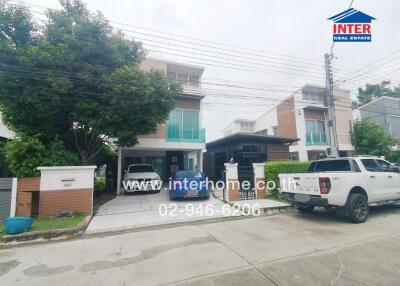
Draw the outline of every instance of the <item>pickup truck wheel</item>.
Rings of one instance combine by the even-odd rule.
[[[314,206],[297,206],[296,208],[302,213],[310,213],[314,210]]]
[[[366,197],[364,195],[360,194],[351,194],[348,200],[347,207],[348,212],[350,220],[355,223],[362,223],[366,221],[368,217],[369,211],[368,201]]]

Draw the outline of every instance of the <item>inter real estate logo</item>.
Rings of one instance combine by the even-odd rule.
[[[376,20],[375,18],[353,8],[347,10],[340,13],[327,19],[333,21],[333,42],[371,42],[371,32],[372,26],[371,24],[372,20]]]

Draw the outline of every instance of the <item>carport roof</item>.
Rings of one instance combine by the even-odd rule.
[[[206,149],[220,146],[226,144],[231,144],[240,143],[243,141],[252,141],[256,143],[266,143],[264,144],[271,143],[289,144],[301,140],[298,138],[292,138],[276,136],[256,134],[252,133],[242,133],[238,132],[240,133],[235,133],[216,140],[210,142],[206,144]]]

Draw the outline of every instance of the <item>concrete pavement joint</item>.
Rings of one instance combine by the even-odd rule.
[[[250,266],[260,273],[262,276],[266,277],[269,281],[275,285],[279,285],[274,281],[265,273],[261,270],[255,265],[250,261],[248,260],[243,256],[235,250],[223,242],[219,240],[213,235],[206,230],[202,228],[201,228],[202,230],[212,237],[226,248],[233,252],[238,256]]]
[[[339,254],[335,251],[332,251],[332,252],[338,259],[340,263],[340,267],[337,273],[337,275],[331,282],[330,280],[330,285],[332,286],[336,285],[336,282],[340,280],[346,269],[345,265],[344,264],[343,260]]]

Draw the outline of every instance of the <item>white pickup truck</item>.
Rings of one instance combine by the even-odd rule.
[[[356,157],[336,158],[331,158],[319,160],[312,163],[307,173],[279,174],[280,186],[280,194],[290,202],[295,205],[298,210],[302,212],[311,212],[315,206],[320,206],[328,208],[332,207],[336,207],[354,222],[359,223],[365,222],[368,217],[370,205],[387,204],[394,203],[400,200],[400,169],[391,163],[378,157],[366,156],[354,156]]]

